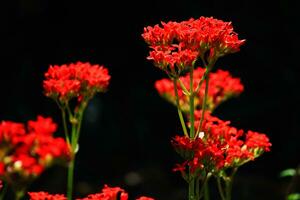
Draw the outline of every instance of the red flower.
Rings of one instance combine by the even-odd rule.
[[[46,92],[46,96],[52,97],[54,98],[59,97],[60,100],[68,100],[74,97],[78,96],[78,95],[80,88],[80,82],[77,80],[45,80],[44,83],[44,88]]]
[[[54,123],[51,118],[45,118],[41,116],[38,116],[36,121],[31,120],[29,121],[28,122],[28,127],[29,131],[34,132],[35,134],[51,136],[55,131],[56,133],[57,128],[57,124]]]
[[[244,86],[241,83],[239,78],[233,78],[229,72],[221,70],[217,70],[216,72],[211,72],[209,75],[210,80],[209,83],[207,107],[211,111],[215,109],[216,107],[229,98],[239,95],[244,90]],[[155,87],[160,95],[168,101],[176,105],[176,98],[174,90],[174,84],[172,80],[168,79],[163,79],[155,82]],[[178,90],[179,101],[181,108],[184,112],[189,112],[189,98],[184,94],[180,84],[178,82],[177,86]],[[205,69],[199,67],[194,70],[193,77],[193,86],[194,92],[197,87],[205,72]],[[201,109],[204,95],[205,91],[205,80],[201,86],[198,93],[196,93],[195,98],[195,105],[196,109]],[[188,91],[190,88],[190,78],[189,72],[187,75],[180,77],[181,81]]]
[[[259,132],[248,131],[246,135],[246,145],[248,149],[258,149],[262,151],[270,151],[271,143],[270,144],[269,139],[265,134],[257,133]]]
[[[137,199],[135,200],[156,200],[153,198],[143,196],[141,197],[140,197]]]
[[[128,195],[124,190],[119,187],[108,187],[106,184],[102,190],[102,193],[93,194],[89,195],[85,198],[81,199],[76,199],[79,200],[120,200],[126,200],[128,199]],[[117,197],[119,196],[120,198]]]
[[[175,136],[175,137],[171,142],[176,152],[180,154],[183,158],[188,159],[192,157],[193,156],[193,152],[195,147],[195,141],[190,139],[190,138],[183,136],[184,137],[179,136]]]
[[[8,121],[2,121],[0,124],[0,143],[4,141],[9,142],[16,143],[15,139],[20,136],[23,136],[25,133],[25,129],[23,124],[19,123],[12,122]]]
[[[59,194],[55,194],[53,195],[46,192],[29,192],[30,200],[67,200],[67,198],[63,195]]]
[[[191,19],[187,21],[177,22],[170,22],[166,23],[162,22],[161,26],[157,25],[153,27],[149,26],[145,28],[142,36],[152,49],[148,58],[154,61],[155,65],[171,74],[179,74],[184,69],[190,66],[199,56],[203,57],[208,50],[209,52],[208,60],[217,58],[221,56],[239,51],[240,46],[246,41],[244,40],[239,40],[237,34],[233,30],[233,28],[230,22],[225,22],[209,17],[201,17],[198,19]]]
[[[21,154],[21,155],[12,156],[13,166],[13,170],[17,172],[24,171],[26,175],[30,175],[37,176],[41,174],[44,170],[44,167],[37,162],[36,158],[32,157],[29,155],[25,154]]]
[[[43,84],[46,96],[48,96],[56,99],[57,98],[63,102],[67,101],[74,97],[78,97],[80,98],[85,97],[89,98],[93,96],[97,92],[101,92],[105,91],[109,84],[110,76],[107,69],[102,66],[96,65],[92,65],[89,63],[76,62],[78,63],[72,63],[68,65],[56,66],[51,66],[45,74],[46,79]]]
[[[40,156],[41,159],[46,160],[57,158],[65,158],[65,160],[68,160],[70,156],[70,152],[68,144],[67,144],[63,138],[42,137],[41,138],[40,136],[38,140],[39,144],[35,150],[36,154]]]
[[[0,176],[3,176],[5,173],[5,164],[4,163],[0,161]]]
[[[171,141],[176,151],[185,159],[184,163],[175,167],[174,171],[179,171],[182,173],[186,170],[186,166],[189,166],[192,172],[195,173],[204,168],[208,171],[216,171],[230,167],[237,167],[261,155],[265,151],[269,151],[271,144],[267,136],[259,133],[250,131],[245,135],[243,131],[231,126],[229,121],[224,121],[210,115],[207,111],[204,116],[204,119],[201,130],[203,134],[202,137],[190,138],[183,136],[177,136]],[[197,131],[199,124],[199,120],[203,114],[198,110],[195,114],[195,128]]]
[[[47,168],[58,161],[67,162],[70,158],[70,149],[64,139],[60,138],[54,138],[53,133],[57,130],[57,125],[53,122],[51,118],[46,118],[39,115],[36,121],[31,120],[27,122],[27,131],[22,123],[8,122],[4,121],[0,123],[0,176],[9,184],[13,186],[16,185],[25,185],[33,180],[43,172]]]

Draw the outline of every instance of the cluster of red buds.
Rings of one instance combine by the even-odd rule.
[[[27,127],[25,128],[24,124],[10,121],[2,121],[0,124],[0,179],[14,188],[18,190],[21,187],[29,183],[36,178],[47,168],[54,164],[66,164],[70,159],[70,151],[69,147],[63,138],[53,136],[58,126],[53,122],[51,118],[46,118],[38,115],[37,120],[33,121],[31,120],[27,122]]]
[[[263,152],[270,151],[271,144],[268,138],[265,134],[251,131],[245,132],[230,125],[230,121],[224,121],[212,116],[209,112],[206,111],[204,120],[200,129],[199,135],[195,138],[189,138],[185,136],[176,136],[172,141],[173,146],[175,149],[185,160],[182,164],[176,166],[175,171],[179,171],[184,175],[188,165],[193,173],[199,173],[204,170],[216,174],[223,170],[230,168],[236,168],[260,156]],[[194,116],[198,119],[195,123],[197,130],[199,127],[199,119],[201,115],[201,112],[196,112]]]
[[[209,78],[208,95],[206,108],[211,111],[212,111],[221,103],[232,97],[238,96],[245,89],[241,82],[239,78],[233,78],[228,71],[220,70],[216,70],[218,71],[209,73]],[[201,111],[203,103],[205,91],[205,79],[198,90],[197,88],[205,72],[205,69],[199,67],[194,70],[193,75],[193,83],[194,91],[196,91],[194,100],[195,108]],[[172,104],[176,105],[176,98],[173,80],[166,78],[155,82],[155,87],[160,95]],[[189,98],[186,94],[179,82],[177,82],[178,94],[179,100],[179,104],[182,111],[186,113],[189,111]],[[190,92],[190,73],[187,73],[186,75],[179,78],[184,87]]]
[[[110,77],[107,69],[102,66],[96,65],[92,65],[89,63],[76,62],[78,63],[71,63],[73,64],[59,66],[57,65],[51,66],[45,74],[44,86],[45,94],[50,97],[57,99],[62,102],[66,102],[75,97],[80,101],[83,99],[89,99],[93,97],[96,92],[101,92],[106,90],[109,83]]]
[[[149,26],[144,28],[144,32],[142,35],[146,42],[150,45],[151,49],[148,59],[153,60],[156,66],[167,72],[167,73],[175,76],[179,74],[188,67],[192,66],[199,57],[203,58],[208,53],[207,61],[232,53],[239,51],[240,47],[246,40],[239,40],[237,33],[234,32],[231,22],[225,22],[209,17],[201,17],[198,19],[191,19],[187,21],[177,22],[173,22],[171,21],[167,23],[162,22],[161,25],[156,25],[153,27]]]
[[[81,199],[76,199],[79,200],[128,200],[128,193],[123,189],[119,187],[110,187],[108,186],[106,184],[100,193],[92,194],[91,194],[86,197]],[[29,192],[30,200],[67,200],[67,199],[64,195],[58,194],[50,194],[46,192]],[[152,198],[143,196],[136,199],[137,200],[155,200]]]

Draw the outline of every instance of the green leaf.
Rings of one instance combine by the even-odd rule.
[[[288,200],[300,200],[300,194],[298,193],[292,193],[294,194],[290,194],[288,197]]]
[[[286,177],[295,176],[296,174],[296,170],[294,169],[285,169],[287,170],[283,170],[280,174],[279,176],[282,177]]]

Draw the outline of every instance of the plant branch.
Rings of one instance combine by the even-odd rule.
[[[195,109],[194,100],[194,94],[195,96],[193,85],[193,79],[194,65],[192,65],[190,69],[190,93],[189,97],[190,109],[190,138],[194,138],[195,131],[194,122],[194,117],[195,119],[194,113]]]
[[[181,107],[179,101],[178,91],[177,84],[177,80],[179,80],[178,77],[177,79],[173,79],[174,88],[175,92],[176,99],[176,103],[178,114],[181,124],[184,134],[184,135],[188,137],[188,134],[184,119],[181,109]]]

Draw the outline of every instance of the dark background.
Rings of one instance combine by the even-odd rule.
[[[267,133],[273,144],[271,152],[265,154],[260,158],[240,168],[234,187],[234,199],[282,199],[289,181],[278,176],[281,170],[297,166],[300,161],[299,153],[300,147],[299,114],[299,75],[295,72],[299,66],[298,62],[299,44],[299,6],[294,2],[285,0],[277,1],[197,1],[193,0],[177,1],[89,1],[19,0],[0,5],[0,56],[1,60],[0,85],[1,95],[0,120],[10,120],[24,122],[34,118],[39,114],[53,117],[56,122],[60,122],[60,113],[54,102],[44,96],[42,88],[43,74],[51,64],[61,64],[79,61],[102,64],[108,68],[112,77],[109,91],[94,98],[91,102],[85,114],[80,142],[80,151],[76,168],[76,190],[78,196],[97,191],[106,183],[112,186],[121,186],[129,192],[132,199],[141,194],[164,200],[185,199],[186,185],[179,175],[171,171],[174,164],[181,161],[170,145],[170,138],[180,131],[179,122],[175,108],[159,97],[153,86],[156,80],[163,78],[165,74],[146,60],[148,49],[141,36],[144,26],[154,25],[162,21],[180,21],[203,16],[212,16],[225,21],[232,21],[236,32],[247,41],[239,53],[227,56],[219,60],[216,67],[230,70],[234,76],[240,77],[245,86],[245,91],[239,98],[233,99],[223,104],[214,113],[222,119],[231,120],[233,125],[237,127]],[[66,170],[60,166],[49,170],[29,188],[34,191],[45,190],[55,193],[65,192]],[[217,199],[214,188],[212,188],[212,199]],[[60,128],[58,135],[63,135]]]

